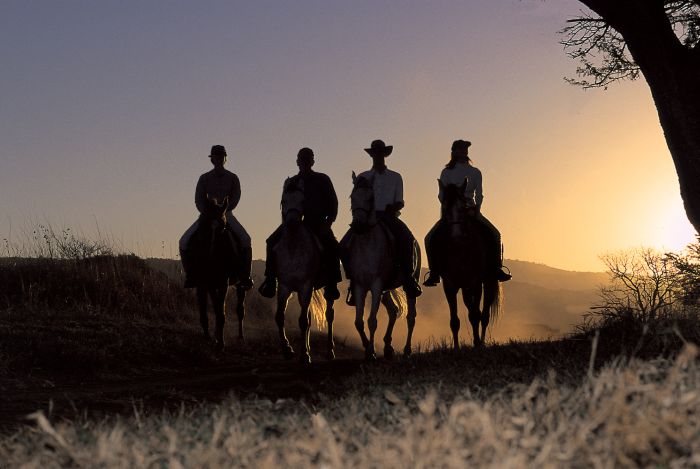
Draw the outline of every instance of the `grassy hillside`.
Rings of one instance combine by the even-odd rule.
[[[697,351],[700,329],[695,312],[646,326],[632,320],[609,323],[604,328],[553,341],[509,342],[479,350],[468,348],[456,353],[442,347],[404,359],[367,364],[360,360],[321,361],[307,367],[279,359],[269,301],[252,294],[248,329],[253,339],[245,344],[232,343],[225,353],[216,355],[200,336],[190,293],[181,288],[177,264],[170,261],[142,260],[132,256],[102,256],[80,260],[3,259],[0,268],[0,356],[0,424],[11,431],[0,432],[1,465],[32,467],[91,466],[160,466],[345,467],[359,464],[372,467],[557,466],[659,466],[690,467],[700,461],[700,432],[694,416],[700,405]],[[554,288],[513,281],[511,296],[532,299],[521,308],[534,311],[556,308]],[[557,290],[570,294],[566,302],[582,301],[585,290]],[[17,411],[38,411],[20,428]],[[430,308],[424,306],[419,328],[428,324]],[[363,356],[347,346],[345,357]],[[539,321],[552,323],[551,317],[534,317]],[[434,289],[425,298],[440,297]],[[291,332],[296,318],[290,317]],[[500,327],[512,318],[505,316]]]

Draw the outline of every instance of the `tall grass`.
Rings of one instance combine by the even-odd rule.
[[[233,397],[219,405],[207,405],[154,415],[143,415],[137,408],[131,417],[91,421],[52,421],[40,412],[31,416],[36,424],[0,441],[0,459],[10,466],[35,467],[83,466],[96,467],[328,467],[386,467],[390,468],[423,467],[696,467],[700,462],[700,373],[695,346],[689,346],[674,360],[633,361],[627,365],[611,364],[575,386],[561,386],[553,371],[547,377],[505,387],[484,398],[475,397],[472,390],[451,386],[447,376],[438,388],[401,386],[358,392],[351,390],[341,398],[323,398],[312,406],[291,400],[239,399]]]

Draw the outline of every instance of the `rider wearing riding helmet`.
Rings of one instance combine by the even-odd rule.
[[[466,182],[464,193],[465,202],[469,210],[469,214],[475,217],[481,232],[487,242],[487,263],[490,274],[500,281],[506,281],[512,279],[511,275],[503,271],[502,245],[500,232],[481,212],[481,207],[483,200],[482,175],[480,170],[473,165],[468,155],[471,142],[463,140],[457,140],[452,143],[451,154],[451,159],[441,173],[440,178],[441,185],[438,197],[441,203],[443,202],[443,187],[451,184],[459,186]],[[439,259],[443,256],[439,249],[444,232],[442,219],[440,219],[425,237],[425,244],[429,267],[428,277],[422,285],[429,287],[436,286],[440,281]]]

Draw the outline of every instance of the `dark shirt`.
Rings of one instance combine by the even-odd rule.
[[[303,180],[304,200],[304,219],[307,223],[314,224],[318,224],[326,220],[332,223],[336,220],[338,209],[338,200],[332,183],[330,179],[326,174],[310,171],[309,173],[303,174],[298,174],[290,178],[289,183],[296,184]]]

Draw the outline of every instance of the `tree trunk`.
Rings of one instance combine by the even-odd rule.
[[[699,52],[681,44],[672,29],[664,10],[662,0],[580,0],[623,36],[633,58],[640,68],[650,88],[658,113],[662,129],[677,172],[681,195],[688,218],[696,231],[700,233],[700,56]]]

